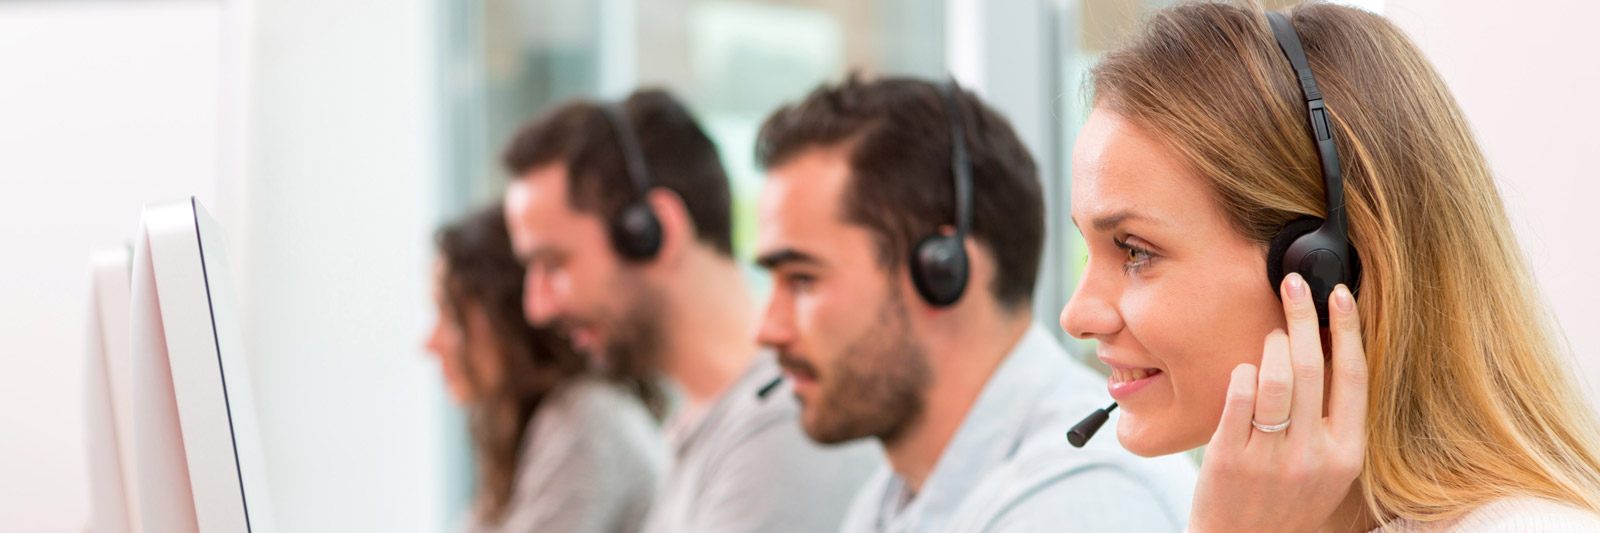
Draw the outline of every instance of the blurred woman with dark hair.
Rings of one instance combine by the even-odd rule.
[[[438,357],[452,398],[467,409],[478,477],[472,506],[462,532],[631,532],[639,529],[667,461],[658,428],[660,401],[648,376],[614,376],[607,379],[592,374],[585,359],[553,330],[529,326],[522,315],[523,267],[513,256],[499,201],[444,228],[437,234],[434,293],[439,319],[426,341],[427,349]]]

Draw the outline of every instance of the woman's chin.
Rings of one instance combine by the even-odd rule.
[[[1124,449],[1136,455],[1147,458],[1167,455],[1187,451],[1205,444],[1204,440],[1196,443],[1171,429],[1173,425],[1167,424],[1151,423],[1135,415],[1124,414],[1119,420],[1117,426],[1117,438]]]

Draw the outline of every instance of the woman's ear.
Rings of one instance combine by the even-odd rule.
[[[655,260],[666,262],[675,261],[697,238],[697,232],[689,215],[685,202],[676,192],[664,187],[656,187],[651,190],[647,197],[647,201],[656,216],[661,228],[661,246]]]

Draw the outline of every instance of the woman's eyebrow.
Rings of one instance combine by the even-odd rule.
[[[1105,232],[1115,228],[1128,221],[1154,221],[1154,219],[1131,210],[1122,210],[1095,218],[1092,223],[1092,226],[1096,231]]]

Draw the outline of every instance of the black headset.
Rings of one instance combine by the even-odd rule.
[[[1345,284],[1353,295],[1359,289],[1361,266],[1359,258],[1349,243],[1342,177],[1331,121],[1297,33],[1287,18],[1278,12],[1267,12],[1266,16],[1279,46],[1288,59],[1297,77],[1309,117],[1309,130],[1317,146],[1324,183],[1327,220],[1306,216],[1289,223],[1272,239],[1267,259],[1268,275],[1275,292],[1280,290],[1283,278],[1290,272],[1297,272],[1305,279],[1317,309],[1320,323],[1325,327],[1328,323],[1328,300],[1336,284]]]
[[[1268,11],[1266,15],[1279,47],[1288,59],[1299,82],[1303,99],[1308,111],[1310,133],[1317,145],[1324,181],[1327,220],[1305,216],[1287,224],[1271,241],[1267,258],[1268,275],[1274,291],[1280,291],[1282,280],[1290,272],[1300,272],[1308,285],[1322,325],[1328,325],[1327,302],[1335,286],[1342,283],[1354,294],[1359,288],[1361,265],[1355,250],[1349,245],[1341,171],[1331,122],[1297,33],[1285,15]],[[1069,443],[1080,448],[1101,428],[1118,404],[1114,403],[1108,407],[1096,410],[1068,432]]]
[[[936,85],[941,94],[948,121],[952,146],[952,170],[955,188],[955,233],[947,235],[937,233],[919,241],[912,251],[909,264],[913,282],[920,296],[928,303],[936,307],[950,306],[960,299],[968,283],[969,263],[964,244],[965,238],[970,231],[972,186],[971,167],[958,100],[960,89],[953,79]]]
[[[651,188],[651,181],[641,145],[624,108],[621,103],[610,103],[600,107],[615,133],[624,160],[626,172],[636,191],[636,198],[620,209],[610,223],[610,235],[614,249],[626,259],[634,261],[646,261],[654,258],[659,251],[662,243],[662,234],[659,220],[648,202],[648,194]]]

